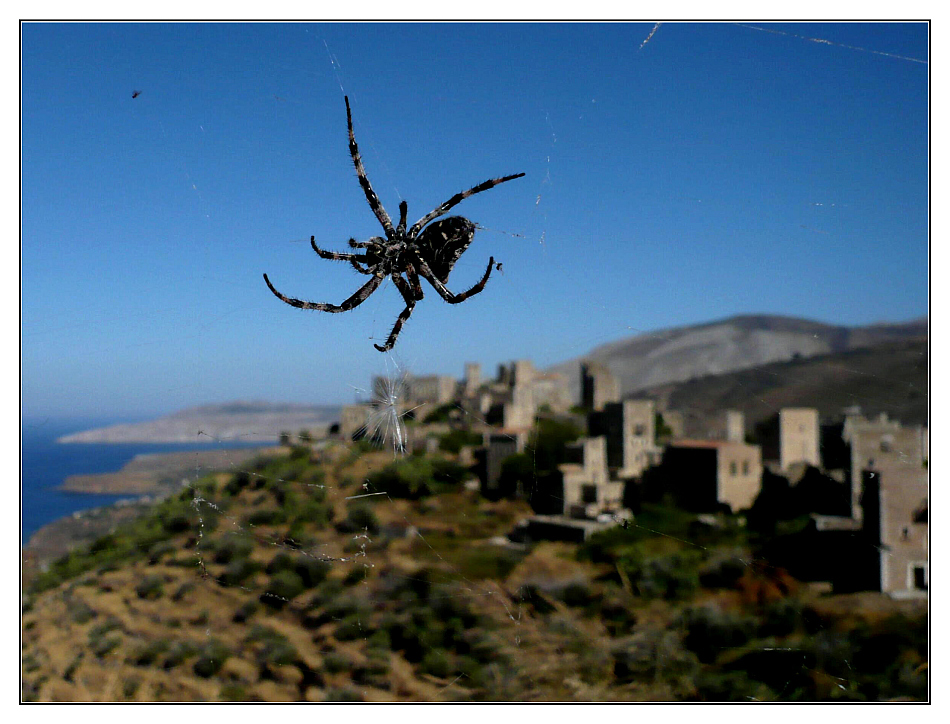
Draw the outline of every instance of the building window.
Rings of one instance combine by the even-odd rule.
[[[927,574],[926,567],[921,565],[915,565],[913,569],[913,585],[916,590],[928,590],[927,579]]]
[[[750,461],[747,460],[743,461],[742,470],[743,475],[748,475],[750,469],[749,462]]]
[[[585,504],[597,503],[597,485],[582,485],[582,502]]]
[[[731,461],[729,467],[729,471],[731,476],[736,476],[737,472],[737,464],[735,461]]]
[[[634,435],[639,437],[645,435],[645,426],[642,424],[637,424],[634,428]]]
[[[902,528],[901,539],[903,541],[908,541],[909,539],[909,529],[908,527],[904,527]]]

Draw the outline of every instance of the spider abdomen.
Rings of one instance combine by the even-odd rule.
[[[453,216],[432,222],[421,231],[415,243],[420,253],[438,279],[445,284],[455,264],[472,242],[476,228],[475,224],[465,217]]]

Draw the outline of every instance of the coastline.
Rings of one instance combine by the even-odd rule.
[[[54,489],[70,494],[126,496],[111,504],[77,510],[47,522],[34,531],[21,548],[23,582],[27,581],[47,564],[75,548],[89,543],[146,512],[153,504],[212,471],[240,468],[248,460],[278,449],[274,446],[222,448],[173,452],[143,453],[135,456],[116,472],[70,475]]]

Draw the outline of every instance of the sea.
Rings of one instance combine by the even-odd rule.
[[[57,488],[71,475],[117,472],[137,455],[148,453],[178,452],[196,450],[262,447],[261,443],[223,443],[149,444],[145,443],[117,444],[56,443],[57,438],[68,434],[129,420],[61,420],[41,419],[23,419],[21,430],[21,542],[25,545],[31,536],[44,525],[79,511],[110,505],[121,500],[133,499],[137,496],[76,493],[64,492]]]

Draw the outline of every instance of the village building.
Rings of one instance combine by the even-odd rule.
[[[618,402],[620,398],[620,388],[619,381],[605,364],[591,361],[581,363],[581,405],[589,411],[601,411],[607,403]]]
[[[818,411],[812,408],[782,408],[779,413],[779,440],[780,466],[783,471],[787,471],[795,464],[811,465],[817,467],[821,466],[819,447],[820,431]]]
[[[760,493],[763,469],[760,447],[746,443],[721,440],[674,440],[667,447],[663,455],[661,467],[663,484],[674,496],[680,506],[687,510],[698,512],[716,512],[728,507],[733,513],[749,508]]]

